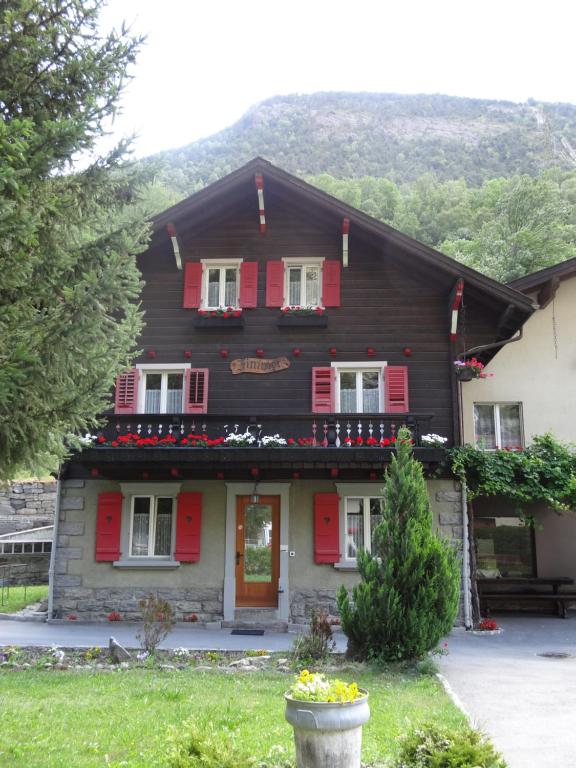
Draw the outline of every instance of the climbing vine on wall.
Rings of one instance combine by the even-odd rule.
[[[469,499],[497,495],[505,498],[521,510],[524,505],[542,501],[559,512],[576,509],[576,454],[574,447],[558,441],[550,434],[535,437],[531,445],[522,451],[501,450],[485,451],[469,445],[452,448],[447,452],[449,465],[453,474],[467,485]]]

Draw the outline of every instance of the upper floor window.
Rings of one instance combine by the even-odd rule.
[[[205,260],[201,261],[204,267],[202,289],[202,309],[216,309],[220,307],[231,307],[235,309],[239,308],[240,264],[240,260],[226,260],[219,262]]]
[[[382,411],[381,403],[382,369],[359,369],[357,370],[337,370],[337,398],[338,410],[342,413],[378,413]]]
[[[493,450],[506,448],[513,449],[519,449],[523,446],[521,408],[520,403],[474,403],[474,412],[475,443],[478,448],[486,450]]]
[[[322,306],[322,261],[299,263],[285,258],[285,287],[284,294],[286,306],[317,307]]]

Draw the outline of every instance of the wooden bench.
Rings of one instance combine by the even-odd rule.
[[[511,590],[497,591],[480,591],[480,600],[481,610],[485,616],[490,615],[490,605],[496,603],[500,604],[505,603],[512,606],[515,602],[524,604],[529,602],[547,604],[551,604],[556,607],[557,615],[566,619],[568,605],[572,603],[576,603],[576,593],[558,593],[554,594],[539,592],[515,592]]]

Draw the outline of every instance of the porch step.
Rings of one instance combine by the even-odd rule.
[[[287,632],[288,628],[288,623],[278,619],[278,613],[276,609],[242,608],[235,610],[234,620],[226,621],[222,621],[222,628],[239,629],[262,629],[266,631],[277,632]]]

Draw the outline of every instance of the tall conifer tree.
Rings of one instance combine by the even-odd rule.
[[[349,654],[359,659],[378,658],[385,660],[414,659],[422,656],[436,645],[442,636],[451,630],[458,608],[460,577],[458,557],[450,544],[435,533],[432,526],[432,513],[422,466],[413,456],[409,430],[404,428],[399,431],[396,453],[386,474],[385,497],[382,519],[375,528],[373,552],[359,551],[357,560],[361,581],[353,590],[351,601],[346,589],[342,586],[337,595],[342,627],[348,638]]]
[[[135,201],[139,173],[123,162],[126,147],[123,143],[105,156],[98,156],[96,145],[115,109],[126,77],[141,42],[124,29],[102,34],[97,23],[103,0],[6,0],[0,7],[0,275],[0,478],[9,478],[16,469],[33,466],[45,453],[61,458],[71,435],[90,428],[95,415],[109,404],[109,394],[116,374],[127,365],[142,325],[137,303],[141,285],[134,255],[145,247],[149,230]],[[90,157],[90,165],[78,172],[72,163],[81,155]]]

